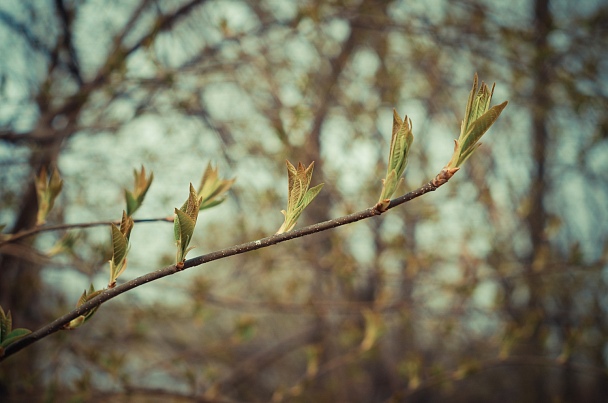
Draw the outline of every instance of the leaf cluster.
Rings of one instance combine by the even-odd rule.
[[[70,322],[63,327],[67,330],[72,330],[82,325],[88,321],[96,312],[99,307],[98,305],[92,309],[70,321]],[[95,297],[104,291],[103,289],[99,290],[95,290],[93,285],[91,284],[87,293],[86,289],[80,297],[76,305],[77,308],[84,304],[86,302]]]
[[[386,176],[382,181],[383,186],[379,200],[379,207],[385,210],[397,187],[401,184],[403,180],[402,176],[407,165],[410,148],[414,138],[412,131],[412,122],[406,115],[403,121],[394,109],[393,111],[393,124],[389,155],[389,159]]]
[[[493,125],[509,102],[507,101],[490,108],[490,105],[494,90],[496,84],[493,84],[491,90],[483,81],[478,89],[478,77],[475,73],[472,90],[469,95],[464,117],[461,126],[461,131],[459,137],[455,142],[454,152],[452,158],[445,168],[459,168],[472,154],[481,144],[479,141],[485,132]]]
[[[192,238],[198,215],[202,201],[202,197],[199,197],[192,184],[190,184],[190,190],[188,199],[185,202],[180,209],[175,208],[174,229],[174,235],[177,246],[176,264],[180,267],[183,267],[183,263],[187,254],[194,247],[189,247],[189,244]]]
[[[288,177],[288,201],[287,210],[280,211],[284,216],[284,222],[276,233],[279,234],[292,230],[295,226],[299,218],[303,211],[312,201],[318,195],[324,184],[322,183],[309,189],[310,184],[314,167],[314,161],[306,168],[299,162],[297,168],[287,160],[286,162]]]
[[[122,219],[119,227],[114,224],[111,224],[111,232],[113,251],[113,255],[110,261],[110,280],[108,286],[109,288],[113,288],[116,284],[116,280],[125,270],[127,266],[127,257],[129,246],[129,241],[131,230],[133,229],[134,223],[133,219],[124,211],[123,213]]]

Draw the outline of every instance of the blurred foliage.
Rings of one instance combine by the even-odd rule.
[[[96,221],[118,216],[124,205],[124,189],[133,168],[142,164],[155,173],[153,185],[137,174],[135,190],[147,195],[137,217],[168,217],[183,200],[184,189],[199,178],[209,160],[237,181],[225,203],[199,215],[193,241],[204,252],[270,235],[281,225],[275,211],[286,205],[283,160],[315,161],[315,181],[326,185],[298,220],[301,226],[375,205],[386,170],[393,108],[408,115],[416,126],[416,140],[406,154],[408,170],[395,196],[431,180],[450,159],[473,73],[497,85],[495,97],[511,104],[455,178],[442,189],[377,218],[194,269],[127,293],[98,310],[93,320],[74,331],[56,334],[0,364],[1,401],[114,399],[180,401],[493,401],[497,396],[512,402],[565,401],[596,402],[608,396],[606,354],[608,331],[606,290],[608,202],[607,83],[608,8],[600,1],[531,0],[517,3],[476,0],[411,2],[373,0],[278,2],[176,0],[120,2],[7,1],[0,4],[0,51],[11,56],[0,63],[0,221],[8,234],[35,227],[39,208],[34,178],[52,166],[66,184],[49,199],[56,205],[45,218],[48,224]],[[0,304],[20,326],[34,330],[70,309],[84,287],[108,281],[99,269],[113,255],[107,228],[83,230],[67,245],[64,230],[0,246]],[[132,278],[175,260],[170,223],[139,224],[130,235],[129,268],[121,278]],[[217,197],[223,194],[228,182],[216,183]]]

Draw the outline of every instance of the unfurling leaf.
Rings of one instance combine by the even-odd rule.
[[[490,108],[491,101],[495,87],[494,83],[491,89],[484,83],[478,88],[478,77],[475,73],[473,86],[469,95],[464,117],[461,126],[461,131],[458,140],[455,140],[455,144],[453,156],[444,169],[446,171],[453,171],[452,175],[472,154],[480,145],[479,141],[485,132],[493,125],[509,102],[507,101]]]
[[[134,225],[133,219],[124,211],[121,222],[120,228],[113,224],[111,224],[111,229],[113,252],[112,258],[110,261],[110,280],[108,284],[108,288],[113,288],[116,284],[117,279],[125,270],[127,266],[127,257],[129,246],[129,239],[131,231]]]
[[[177,246],[176,265],[179,269],[183,267],[183,263],[187,254],[192,248],[188,247],[192,237],[197,220],[198,214],[200,210],[200,206],[202,202],[202,198],[198,196],[192,184],[190,184],[190,190],[189,197],[180,209],[175,208],[174,229],[174,234]]]
[[[132,216],[135,212],[142,204],[146,194],[153,180],[153,173],[150,173],[149,178],[146,178],[146,173],[145,169],[142,164],[141,170],[139,173],[134,169],[134,177],[135,181],[133,193],[125,188],[125,195],[126,203],[127,207],[126,212],[128,216]]]
[[[4,355],[5,348],[31,332],[30,330],[22,328],[12,329],[12,319],[10,311],[6,314],[0,305],[0,358]]]
[[[98,305],[90,310],[74,319],[64,326],[64,329],[68,330],[72,330],[80,326],[90,319],[95,313],[99,307]],[[95,290],[93,285],[91,283],[89,290],[85,290],[78,300],[76,307],[79,307],[91,299],[103,292],[105,290]]]
[[[218,168],[213,168],[211,163],[209,163],[202,177],[198,192],[197,191],[198,196],[202,198],[199,209],[201,210],[210,208],[220,204],[226,199],[225,194],[231,187],[235,181],[235,178],[227,180],[219,178]]]
[[[403,179],[402,176],[407,164],[410,147],[414,138],[412,131],[412,124],[410,119],[406,115],[403,121],[394,109],[393,111],[393,126],[389,154],[389,160],[386,175],[383,181],[383,188],[378,202],[381,207],[386,209],[392,196]]]
[[[309,189],[310,184],[314,167],[314,161],[306,168],[299,162],[297,168],[288,161],[286,162],[288,173],[288,201],[287,210],[280,211],[284,216],[284,222],[276,233],[278,234],[289,231],[294,228],[302,212],[312,201],[318,195],[324,184],[320,184]]]
[[[1,351],[8,346],[23,337],[31,333],[31,331],[27,329],[23,328],[17,328],[8,333],[4,339],[0,342],[0,356],[2,355]]]
[[[62,190],[63,182],[60,178],[57,170],[54,168],[49,179],[48,177],[46,168],[43,168],[35,181],[38,203],[37,221],[35,225],[41,225],[46,222],[46,218],[51,210],[57,197]]]

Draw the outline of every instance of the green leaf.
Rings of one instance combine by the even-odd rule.
[[[175,241],[179,241],[180,237],[180,227],[179,216],[176,214],[174,218],[174,239]],[[175,209],[176,213],[178,209]]]
[[[412,131],[412,125],[411,120],[406,116],[402,120],[394,109],[393,111],[393,127],[386,174],[383,180],[383,186],[379,200],[382,206],[387,207],[386,200],[390,200],[398,185],[399,179],[403,174],[407,165],[409,152],[414,138]]]
[[[461,165],[472,155],[475,150],[481,146],[481,143],[476,143],[478,144],[473,144],[469,149],[465,150],[463,150],[458,161],[459,161],[459,165]]]
[[[284,215],[284,222],[276,233],[279,234],[288,231],[294,228],[302,212],[318,194],[322,188],[323,184],[316,185],[314,188],[308,189],[311,181],[314,168],[314,161],[306,169],[302,163],[299,163],[297,168],[287,160],[286,165],[288,173],[288,198],[287,209],[280,212]]]
[[[0,305],[0,356],[2,356],[4,348],[13,343],[22,337],[32,332],[27,329],[20,328],[12,329],[12,318],[10,310],[6,314]]]
[[[221,198],[209,201],[203,200],[200,207],[200,210],[203,210],[211,208],[216,206],[224,202],[227,199],[224,197],[222,198]]]
[[[202,202],[202,198],[199,197],[192,184],[190,182],[190,187],[189,196],[185,204],[182,208],[183,213],[184,212],[191,218],[196,222],[200,208],[200,203]]]
[[[380,197],[380,201],[386,200],[390,200],[391,197],[394,192],[396,186],[397,180],[397,175],[395,170],[393,168],[388,174],[384,180],[383,178],[383,189]]]
[[[126,206],[126,211],[128,215],[132,215],[139,207],[139,204],[135,197],[129,190],[125,189],[124,192],[125,192]]]
[[[473,106],[474,102],[475,94],[477,90],[478,80],[478,76],[476,72],[474,76],[473,86],[470,92],[463,120],[461,127],[461,134],[465,132],[469,125],[469,122],[473,121],[472,114]]]
[[[225,194],[231,187],[235,181],[235,179],[225,180],[219,178],[219,173],[217,168],[213,168],[211,164],[209,163],[204,173],[199,187],[198,194],[202,199],[200,206],[200,210],[211,208],[221,203],[225,200]]]
[[[112,260],[115,262],[119,262],[123,260],[127,254],[128,242],[126,238],[115,224],[111,224],[112,241],[113,249],[113,255]]]
[[[319,193],[323,187],[325,183],[321,183],[308,190],[305,194],[301,202],[301,204],[305,209]]]
[[[119,229],[115,224],[111,224],[111,230],[113,249],[112,259],[110,261],[110,279],[107,287],[113,288],[114,287],[119,276],[126,270],[127,264],[126,258],[129,250],[129,239],[131,231],[134,225],[133,219],[124,211]]]
[[[150,173],[150,177],[146,179],[146,172],[143,164],[139,173],[137,170],[133,170],[134,178],[134,192],[125,189],[125,196],[127,207],[127,215],[132,216],[135,212],[143,203],[146,194],[150,187],[153,180],[153,173]]]
[[[80,326],[85,323],[86,319],[86,317],[82,315],[81,315],[70,321],[66,326],[65,324],[65,329],[70,330],[72,330]]]
[[[64,326],[64,329],[69,330],[75,329],[83,324],[91,318],[95,314],[99,307],[98,305],[90,310],[74,319]],[[92,283],[89,288],[88,293],[86,289],[77,301],[76,307],[79,307],[88,301],[100,294],[104,291],[103,289],[95,291]]]
[[[483,81],[478,89],[478,81],[477,73],[475,74],[473,85],[468,99],[464,118],[461,125],[461,131],[458,140],[456,140],[453,154],[451,159],[442,172],[449,172],[447,180],[454,174],[458,169],[472,154],[479,146],[479,140],[496,121],[508,103],[507,101],[490,108],[491,101],[495,86],[493,84],[491,90]],[[443,183],[448,180],[437,181]]]
[[[202,201],[202,198],[198,196],[191,183],[190,186],[190,190],[188,199],[180,209],[175,208],[174,230],[174,234],[177,246],[176,263],[178,265],[185,260],[185,258],[189,250],[188,246],[193,234]]]
[[[501,104],[494,106],[482,115],[472,123],[466,136],[466,139],[462,146],[462,150],[467,150],[480,140],[480,139],[496,121],[508,103],[507,100]]]
[[[391,147],[389,155],[389,171],[395,170],[399,177],[403,172],[407,163],[407,155],[409,152],[409,147],[413,141],[413,135],[411,131],[411,120],[406,116],[402,121],[394,109],[394,112],[393,136],[391,140]]]
[[[4,340],[7,334],[8,335],[11,330],[12,326],[12,320],[10,311],[9,310],[7,315],[5,313],[1,306],[0,307],[0,341]]]
[[[13,330],[4,337],[1,342],[0,345],[1,348],[5,348],[11,344],[15,342],[21,338],[31,333],[31,331],[27,329],[22,328],[18,328]]]
[[[196,224],[196,221],[191,218],[188,214],[180,210],[176,209],[175,208],[175,212],[178,217],[179,227],[179,238],[177,239],[183,240],[187,238],[191,238]]]

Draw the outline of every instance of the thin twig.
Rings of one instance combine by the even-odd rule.
[[[81,228],[87,228],[101,226],[108,226],[112,224],[119,226],[120,224],[120,220],[116,220],[112,221],[103,221],[83,223],[65,224],[46,226],[41,226],[26,230],[13,235],[9,235],[10,237],[4,241],[0,241],[0,246],[8,243],[12,243],[18,240],[35,235],[42,232],[56,231],[61,230]],[[169,222],[172,223],[174,219],[171,217],[162,217],[158,218],[140,219],[135,219],[133,223]]]
[[[290,240],[317,233],[379,215],[388,210],[435,190],[448,181],[439,182],[435,179],[421,187],[391,201],[386,209],[380,207],[380,203],[373,207],[338,218],[311,225],[306,227],[234,246],[189,259],[184,262],[182,267],[178,269],[175,265],[164,267],[126,282],[113,288],[108,289],[66,314],[8,346],[0,358],[0,362],[28,346],[64,328],[71,321],[109,300],[129,290],[136,288],[145,284],[190,268],[217,260],[270,246]]]

